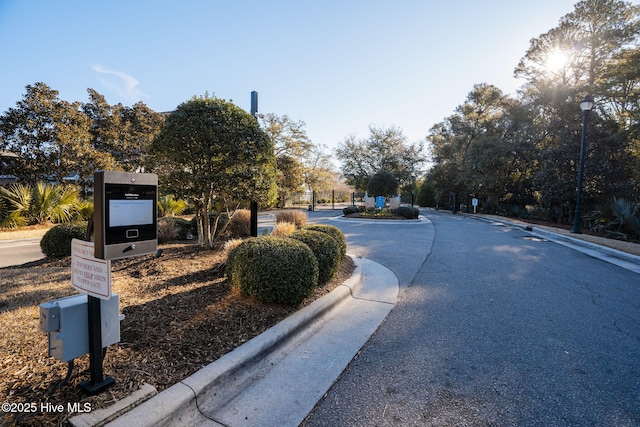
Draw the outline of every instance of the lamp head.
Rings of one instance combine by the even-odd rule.
[[[583,112],[587,112],[591,110],[594,104],[594,100],[588,93],[580,104],[580,107]]]

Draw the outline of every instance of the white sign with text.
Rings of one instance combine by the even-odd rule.
[[[74,288],[82,292],[98,298],[107,300],[111,298],[111,266],[110,260],[99,259],[94,257],[94,243],[76,239],[73,239],[71,245],[71,281]]]

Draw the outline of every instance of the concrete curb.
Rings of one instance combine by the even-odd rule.
[[[103,409],[98,417],[93,413],[83,414],[70,419],[71,426],[120,426],[165,425],[192,406],[197,405],[196,398],[210,389],[233,378],[241,371],[249,368],[283,345],[311,323],[339,305],[355,293],[362,284],[363,272],[362,264],[358,258],[348,254],[352,258],[356,267],[352,276],[328,294],[313,302],[264,332],[188,377],[156,395],[134,407],[130,404],[124,409],[117,403],[111,407]]]

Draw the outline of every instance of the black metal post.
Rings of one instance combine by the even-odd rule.
[[[586,139],[587,119],[590,110],[584,110],[582,115],[583,119],[582,134],[581,141],[580,160],[579,167],[577,195],[576,200],[576,206],[574,218],[574,223],[573,228],[571,232],[575,234],[581,234],[581,205],[582,185],[584,168]]]
[[[258,203],[254,201],[250,201],[250,235],[253,237],[257,237],[258,233]],[[250,113],[257,121],[258,103],[258,91],[252,91],[251,96]]]
[[[88,323],[89,345],[89,353],[90,363],[89,367],[90,375],[90,379],[81,383],[80,386],[88,395],[95,395],[101,393],[115,383],[114,378],[107,376],[106,378],[103,373],[103,354],[101,330],[101,303],[99,298],[88,295]]]
[[[258,233],[258,203],[254,201],[250,201],[250,233],[252,237],[257,237]]]

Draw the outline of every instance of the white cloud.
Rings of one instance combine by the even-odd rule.
[[[99,64],[93,64],[92,69],[102,75],[104,77],[98,79],[104,86],[115,92],[122,98],[129,102],[136,102],[148,97],[137,88],[139,81],[133,77],[123,72],[109,69]]]

